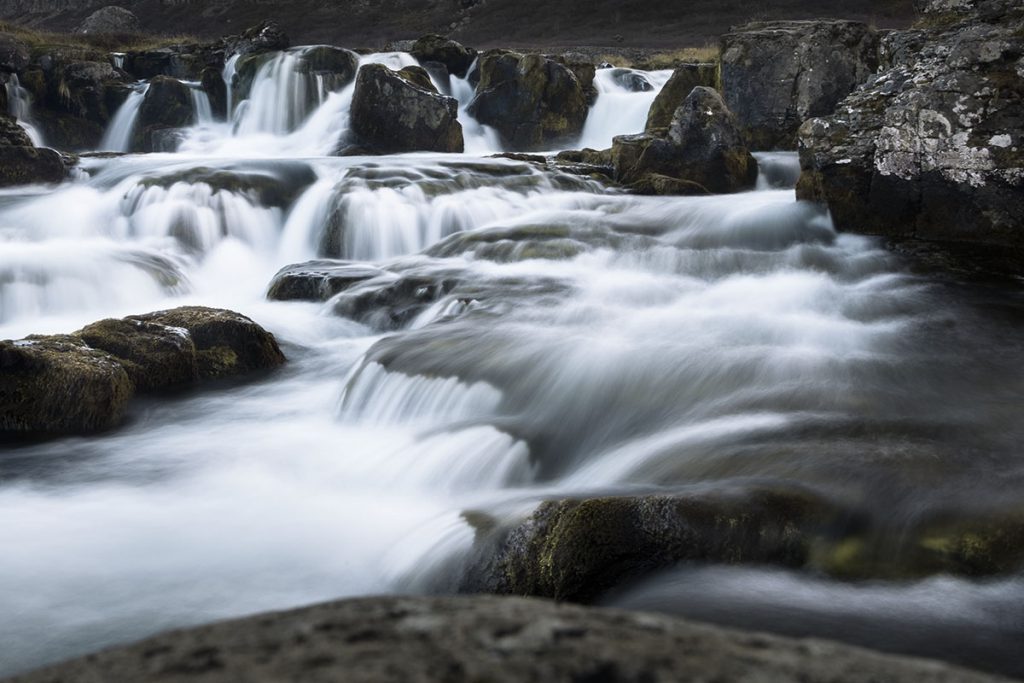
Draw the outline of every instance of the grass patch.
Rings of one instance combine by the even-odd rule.
[[[634,68],[646,70],[655,70],[672,69],[682,64],[693,63],[718,63],[720,56],[719,45],[710,43],[700,47],[689,47],[668,51],[651,53],[638,58],[636,55],[608,53],[600,56],[600,60],[606,62],[629,68]]]
[[[36,48],[50,46],[61,46],[85,51],[92,50],[100,50],[108,52],[122,52],[151,50],[175,46],[200,44],[200,40],[194,36],[182,35],[158,36],[146,34],[98,34],[90,35],[39,31],[8,22],[0,22],[0,32],[9,33],[30,48]]]

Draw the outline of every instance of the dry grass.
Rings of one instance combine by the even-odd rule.
[[[196,44],[200,42],[196,37],[183,35],[159,36],[140,34],[88,35],[39,31],[6,22],[0,22],[0,32],[9,33],[31,48],[50,46],[61,46],[80,50],[125,51],[141,51],[186,44]]]
[[[640,57],[635,55],[610,53],[601,55],[600,61],[610,63],[629,68],[641,68],[647,70],[671,69],[681,64],[692,63],[718,63],[720,56],[719,45],[710,43],[700,47],[690,47],[674,50],[653,52]]]

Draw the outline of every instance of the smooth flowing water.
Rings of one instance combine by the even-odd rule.
[[[275,332],[291,362],[268,379],[135,404],[127,426],[104,436],[1,445],[0,468],[0,674],[10,673],[174,627],[345,596],[451,590],[451,570],[470,553],[475,533],[461,513],[481,510],[504,520],[528,514],[540,500],[576,495],[659,491],[783,481],[873,511],[894,540],[912,520],[932,509],[1005,509],[1019,504],[1024,476],[1022,297],[1017,289],[920,276],[870,238],[836,234],[826,213],[793,197],[794,155],[763,155],[759,190],[729,197],[651,198],[630,196],[579,177],[481,154],[496,147],[494,133],[463,118],[474,140],[467,155],[327,157],[346,134],[351,89],[316,91],[316,106],[300,113],[288,88],[311,87],[291,70],[301,50],[270,61],[228,123],[203,114],[176,154],[83,159],[83,177],[56,188],[32,188],[0,193],[0,338],[72,331],[93,320],[195,303],[238,310]],[[1012,653],[1024,632],[1020,606],[1020,578],[984,583],[947,579],[898,584],[842,584],[766,570],[695,567],[653,578],[609,598],[611,602],[784,632],[817,634],[1024,674]],[[378,308],[362,312],[346,294],[324,304],[267,302],[268,282],[285,265],[325,256],[363,262],[383,271],[361,291],[375,291]],[[606,147],[614,134],[637,132],[663,74],[634,73],[652,85],[618,93],[605,78],[584,141]],[[136,100],[130,98],[112,126],[110,148],[124,138]],[[434,294],[405,302],[390,285],[407,280]],[[239,178],[231,190],[203,179],[223,170]],[[447,86],[465,108],[471,91],[455,78]],[[362,57],[401,66],[408,55]],[[269,177],[281,191],[269,194],[257,190]]]

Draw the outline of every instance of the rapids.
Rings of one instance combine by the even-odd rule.
[[[465,114],[473,89],[464,79],[437,85],[457,98],[468,144],[466,155],[329,156],[345,138],[352,87],[333,90],[296,70],[302,49],[285,52],[262,67],[247,98],[230,104],[231,120],[217,121],[197,94],[197,121],[174,154],[83,157],[81,177],[55,188],[22,188],[0,192],[0,338],[71,331],[95,320],[194,303],[234,309],[252,317],[277,335],[291,363],[266,380],[137,404],[124,428],[103,436],[0,444],[0,614],[0,674],[8,674],[166,629],[344,596],[453,591],[452,572],[470,553],[475,533],[462,514],[469,509],[509,520],[529,513],[542,500],[571,495],[644,492],[784,481],[871,510],[897,546],[904,526],[931,509],[1008,509],[1020,502],[1024,342],[1019,289],[921,274],[874,240],[834,232],[828,214],[794,199],[795,155],[762,154],[759,190],[729,197],[655,198],[628,196],[589,179],[487,155],[500,149],[496,135]],[[1019,577],[986,584],[941,578],[919,583],[839,584],[755,568],[695,567],[660,576],[608,598],[610,602],[789,633],[812,633],[1024,674],[1013,649],[1024,633],[1020,615],[990,608],[1022,599]],[[381,306],[364,312],[356,291],[322,304],[270,302],[264,296],[276,271],[318,257],[371,263],[384,273],[362,286]],[[582,144],[606,148],[614,135],[642,131],[647,109],[669,74],[603,70]],[[110,125],[103,149],[126,150],[146,85],[141,83]],[[402,281],[445,283],[431,300],[402,308],[388,288]],[[361,56],[397,67],[414,62],[407,54]]]

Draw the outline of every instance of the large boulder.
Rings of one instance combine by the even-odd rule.
[[[510,149],[527,151],[549,149],[577,139],[582,132],[589,111],[587,99],[579,79],[572,69],[553,59],[537,54],[525,55],[508,51],[494,50],[484,54],[479,63],[480,78],[476,96],[469,106],[470,113],[481,123],[495,128]]]
[[[177,79],[166,76],[158,76],[151,80],[147,91],[140,105],[132,147],[133,151],[145,152],[160,151],[161,134],[167,131],[184,127],[194,123],[196,114],[192,95],[189,87]]]
[[[56,336],[52,337],[31,337],[18,341],[0,341],[0,434],[48,433],[53,434],[84,433],[102,431],[116,426],[123,418],[134,389],[131,380],[122,365],[108,354],[91,348],[83,340],[73,337]]]
[[[41,183],[49,184],[62,182],[67,177],[67,170],[61,155],[51,149],[32,147],[30,140],[27,145],[13,146],[0,145],[0,187]],[[0,132],[3,128],[6,120],[0,116]],[[5,137],[1,131],[0,138]]]
[[[716,64],[710,63],[692,63],[678,66],[657,96],[649,111],[645,131],[651,133],[665,129],[671,124],[674,113],[696,87],[702,86],[713,88],[717,87],[718,69]]]
[[[94,433],[119,425],[135,392],[149,392],[188,387],[200,381],[232,377],[280,366],[285,360],[273,336],[250,319],[230,311],[197,307],[185,307],[171,310],[97,322],[71,335],[29,337],[21,341],[0,341],[0,435]]]
[[[237,55],[245,55],[264,52],[282,51],[290,47],[290,41],[286,33],[273,21],[265,21],[244,31],[241,35],[224,38],[226,56]]]
[[[340,680],[355,683],[563,681],[621,683],[695,683],[711,681],[833,683],[995,683],[1002,679],[936,662],[875,653],[841,644],[740,632],[659,615],[590,608],[519,598],[475,596],[435,598],[362,598],[261,615],[163,634],[138,643],[94,654],[17,677],[10,683],[61,683],[95,681],[139,681],[171,683],[193,680],[209,683],[317,683]]]
[[[135,34],[140,32],[141,26],[138,18],[133,12],[118,6],[107,6],[96,11],[87,17],[77,29],[77,33],[89,35],[102,35]]]
[[[617,180],[627,185],[638,183],[644,188],[666,187],[673,193],[728,193],[752,188],[757,179],[757,164],[745,145],[734,118],[718,93],[708,87],[696,87],[677,109],[667,130],[661,132],[617,137],[613,141],[612,160]],[[682,181],[674,184],[661,181],[656,185],[651,184],[651,175]]]
[[[850,21],[819,21],[758,22],[735,29],[721,38],[721,85],[726,102],[744,129],[748,144],[753,150],[795,149],[797,129],[807,118],[831,114],[838,103],[871,75],[878,66],[878,36],[866,24]]]
[[[477,57],[477,51],[466,47],[455,41],[435,34],[431,34],[422,37],[415,42],[410,52],[421,63],[432,62],[443,64],[449,73],[460,78],[465,78],[470,68]]]
[[[911,238],[992,248],[1024,263],[1024,214],[1020,209],[1024,192],[1024,75],[1020,60],[1024,50],[1024,6],[1008,0],[980,0],[970,3],[928,3],[940,13],[928,18],[925,40],[917,30],[904,41],[892,38],[889,43],[917,46],[902,51],[892,66],[842,102],[834,115],[807,121],[800,130],[800,158],[803,171],[798,187],[798,197],[827,203],[837,229],[900,238]]]
[[[424,69],[411,67],[396,72],[381,64],[368,64],[359,69],[351,109],[351,128],[363,150],[384,154],[418,151],[451,152],[462,152],[464,148],[462,128],[458,120],[458,104],[455,99],[437,93]]]

